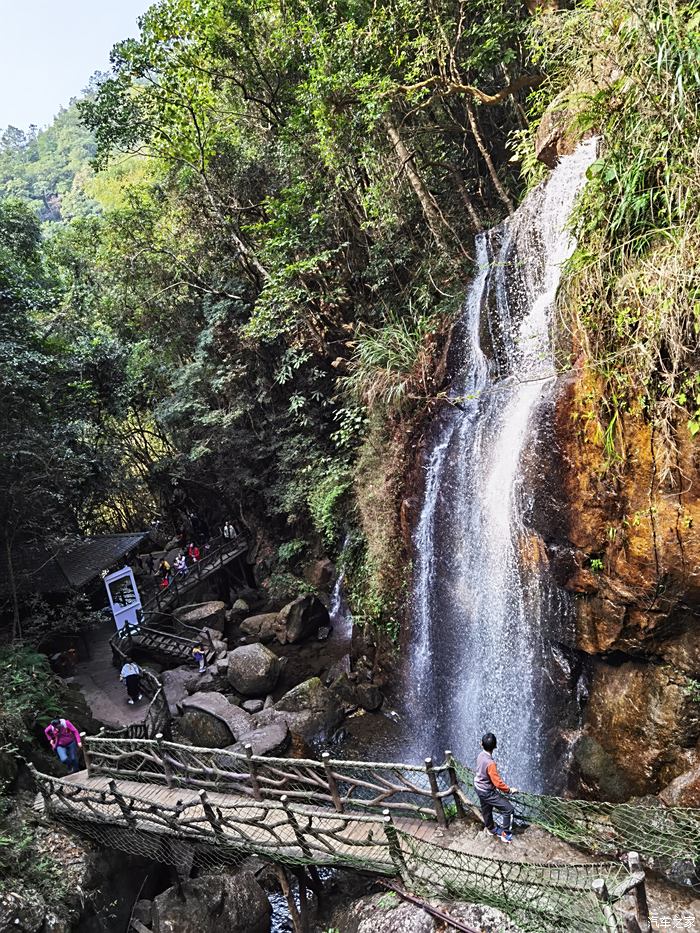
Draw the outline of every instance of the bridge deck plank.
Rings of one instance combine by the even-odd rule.
[[[393,875],[393,866],[388,855],[381,814],[376,814],[376,821],[343,821],[343,815],[330,811],[311,810],[306,814],[302,830],[311,827],[312,831],[302,833],[319,864],[341,861],[371,862],[376,869]],[[286,821],[284,810],[280,808],[265,810],[249,797],[211,791],[206,794],[209,803],[225,816],[229,812],[261,817],[253,833],[258,836],[260,845],[288,849],[290,857],[302,855],[293,827]],[[186,820],[205,823],[206,817],[197,789],[165,786],[120,779],[117,785],[119,792],[126,798],[136,798],[149,807],[174,807],[178,804],[186,805]],[[444,836],[436,825],[424,820],[403,817],[393,820],[401,829],[419,839],[429,840]],[[99,775],[88,777],[87,771],[66,777],[66,783],[86,786],[97,792],[109,789],[109,779]],[[100,821],[123,823],[123,814],[113,803],[100,805]],[[249,843],[236,826],[225,825],[224,832],[228,842],[244,846]],[[89,820],[95,820],[97,815],[85,804],[75,800],[70,806],[74,815]],[[323,829],[336,831],[331,854],[313,831]],[[168,833],[167,826],[155,826],[146,819],[139,818],[133,828],[158,833]]]

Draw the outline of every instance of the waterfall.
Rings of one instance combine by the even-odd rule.
[[[331,596],[329,614],[334,629],[344,640],[349,640],[352,634],[353,618],[345,597],[345,572],[341,571],[335,582]]]
[[[540,429],[553,400],[555,364],[551,337],[553,309],[563,264],[574,247],[565,225],[597,148],[592,139],[562,160],[547,181],[531,192],[511,218],[476,239],[476,273],[466,299],[452,364],[451,404],[433,429],[432,447],[427,457],[424,502],[414,536],[413,630],[408,657],[408,695],[413,697],[410,743],[416,752],[426,749],[438,756],[448,747],[466,762],[474,762],[482,733],[493,730],[499,738],[499,756],[507,781],[535,791],[557,783],[547,771],[544,752],[558,703],[553,672],[556,642],[562,639],[571,615],[568,599],[551,578],[539,539],[526,524],[533,503],[532,463],[545,440]]]

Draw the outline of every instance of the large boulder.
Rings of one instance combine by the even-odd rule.
[[[329,738],[335,731],[343,718],[342,706],[335,695],[321,683],[320,679],[316,677],[308,680],[290,690],[272,707],[264,710],[255,717],[258,726],[273,723],[286,722],[291,732],[308,741],[320,738]]]
[[[179,715],[179,706],[183,700],[187,698],[191,692],[196,691],[198,682],[200,676],[196,668],[189,666],[181,666],[171,670],[165,671],[161,675],[161,680],[171,716]]]
[[[242,737],[240,741],[226,750],[244,753],[246,744],[251,744],[253,754],[263,756],[281,756],[287,749],[291,741],[291,737],[287,723],[283,721],[278,721],[257,728]]]
[[[354,707],[359,707],[370,712],[378,711],[383,702],[383,695],[378,687],[370,683],[353,683],[347,673],[342,673],[332,685],[331,689],[342,702]]]
[[[282,644],[293,644],[317,635],[320,627],[330,626],[330,619],[328,611],[321,601],[313,595],[301,596],[289,603],[280,611],[277,626],[277,639]]]
[[[659,797],[666,805],[671,807],[700,808],[700,763],[696,765],[676,778],[659,793]]]
[[[306,581],[317,590],[325,590],[329,588],[336,575],[335,567],[331,560],[327,558],[323,558],[312,562],[306,566],[303,573]]]
[[[275,687],[281,670],[281,663],[275,654],[262,644],[256,643],[239,647],[228,654],[228,680],[237,692],[247,697],[256,697],[263,696]]]
[[[224,695],[213,692],[195,693],[181,702],[182,716],[180,727],[184,735],[194,744],[202,747],[221,748],[229,746],[254,729],[251,715],[229,702]]]
[[[240,628],[241,632],[254,638],[259,642],[266,644],[274,640],[276,635],[279,613],[266,613],[248,617],[241,623]]]
[[[271,907],[267,897],[251,872],[244,871],[233,877],[225,874],[205,875],[168,889],[154,899],[152,909],[153,933],[268,933],[270,926]]]
[[[201,629],[205,627],[215,630],[220,633],[224,630],[226,606],[224,602],[216,600],[182,606],[175,610],[173,614],[177,623],[181,623],[190,628]]]

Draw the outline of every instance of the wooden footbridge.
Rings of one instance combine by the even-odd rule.
[[[180,871],[240,862],[248,855],[262,856],[278,864],[301,866],[340,866],[380,876],[398,876],[408,890],[424,895],[473,900],[502,908],[527,930],[577,931],[623,930],[625,898],[633,894],[637,908],[637,929],[645,929],[644,873],[634,860],[630,869],[618,861],[562,863],[524,863],[508,852],[502,860],[481,854],[483,846],[476,845],[469,785],[459,780],[459,766],[449,751],[439,766],[426,759],[425,766],[333,760],[326,753],[321,760],[277,759],[254,755],[249,745],[244,752],[196,748],[162,740],[94,738],[84,740],[86,771],[61,779],[34,772],[40,793],[36,804],[46,815],[102,843],[178,866]]]

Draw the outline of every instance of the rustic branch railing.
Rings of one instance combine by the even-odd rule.
[[[115,663],[119,665],[129,658],[134,649],[152,653],[182,661],[193,660],[192,650],[199,640],[142,625],[134,626],[127,624],[110,638],[110,644]],[[215,653],[210,636],[204,638],[206,652],[209,659]]]
[[[197,788],[241,795],[259,801],[289,800],[330,808],[339,813],[388,810],[438,821],[445,826],[453,816],[465,814],[456,799],[457,785],[452,779],[454,771],[450,752],[443,764],[435,766],[427,759],[424,766],[395,763],[370,763],[332,759],[325,753],[321,760],[274,758],[254,755],[249,747],[244,754],[205,748],[196,748],[162,740],[148,741],[89,737],[86,742],[91,761],[91,773],[127,780],[162,784],[171,787]]]
[[[181,797],[125,782],[101,779],[97,787],[34,772],[47,815],[100,842],[162,862],[191,867],[196,856],[198,864],[216,867],[231,862],[239,864],[242,852],[293,865],[335,865],[386,876],[400,875],[407,889],[425,895],[477,901],[502,908],[526,929],[549,933],[598,933],[602,930],[620,930],[624,921],[633,919],[625,914],[621,900],[631,892],[635,898],[637,927],[626,925],[625,929],[641,929],[645,919],[645,877],[636,860],[632,874],[621,863],[532,863],[497,859],[472,854],[421,838],[421,822],[398,819],[387,810],[372,814],[342,813],[292,802],[285,794],[278,800],[227,800],[224,795],[203,789],[184,791]]]

